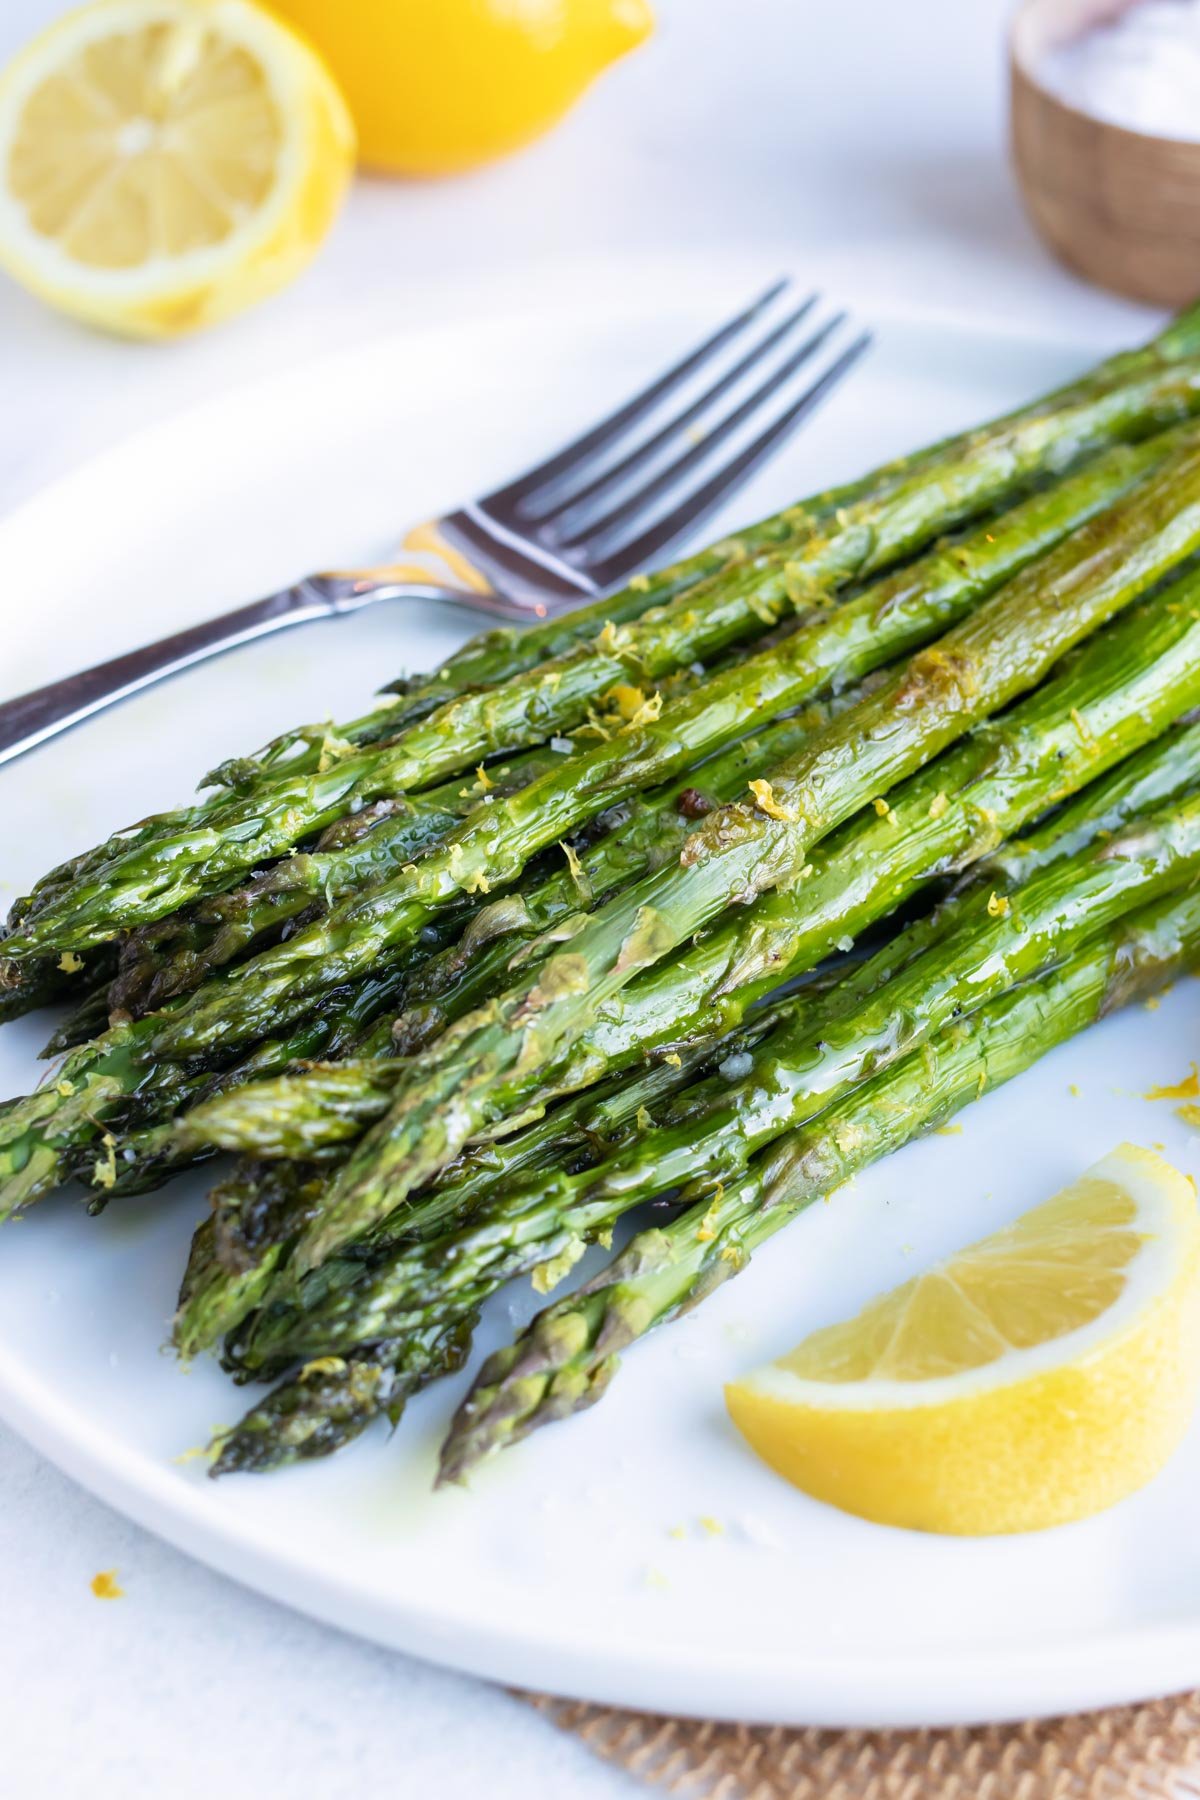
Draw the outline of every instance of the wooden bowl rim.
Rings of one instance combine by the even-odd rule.
[[[1074,105],[1046,86],[1032,67],[1021,42],[1023,22],[1036,10],[1045,5],[1045,0],[1023,0],[1010,21],[1008,37],[1010,75],[1014,85],[1018,80],[1026,86],[1039,103],[1089,127],[1098,134],[1105,133],[1141,146],[1163,146],[1174,154],[1194,152],[1200,169],[1200,139],[1185,139],[1140,131],[1105,119]],[[1132,10],[1139,0],[1131,0],[1125,10]]]

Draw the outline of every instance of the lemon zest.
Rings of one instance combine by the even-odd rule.
[[[104,1153],[95,1160],[92,1173],[92,1184],[110,1190],[115,1186],[116,1175],[115,1139],[111,1133],[105,1132],[101,1139]]]
[[[771,781],[760,778],[749,782],[749,788],[760,811],[769,817],[781,822],[795,822],[797,815],[776,800]]]
[[[1194,1062],[1191,1067],[1191,1073],[1180,1082],[1151,1088],[1142,1096],[1147,1100],[1187,1100],[1200,1099],[1200,1070]]]

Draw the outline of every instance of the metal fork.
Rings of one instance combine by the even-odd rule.
[[[706,519],[761,466],[846,375],[871,343],[864,332],[836,354],[835,336],[848,322],[840,312],[791,345],[786,341],[819,305],[816,293],[791,308],[704,390],[639,442],[628,443],[670,396],[714,363],[785,295],[790,283],[780,280],[606,419],[532,469],[493,492],[408,532],[396,560],[388,564],[311,574],[285,590],[0,704],[0,764],[8,761],[123,698],[185,668],[270,633],[384,601],[412,599],[444,601],[509,620],[538,621],[597,597],[644,568]],[[788,400],[764,428],[707,476],[700,472],[709,458],[778,399]],[[770,372],[703,433],[695,424],[723,397],[764,368]],[[808,383],[794,392],[801,369]]]

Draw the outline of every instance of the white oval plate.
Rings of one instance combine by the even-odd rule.
[[[0,1244],[0,1412],[38,1447],[108,1501],[223,1571],[328,1621],[447,1664],[502,1680],[639,1707],[771,1722],[908,1725],[1043,1714],[1138,1698],[1200,1682],[1200,1436],[1195,1432],[1161,1480],[1108,1515],[1075,1527],[1006,1541],[951,1541],[871,1527],[797,1496],[744,1451],[724,1417],[721,1383],[941,1253],[1017,1214],[1123,1137],[1160,1142],[1183,1169],[1200,1173],[1200,1143],[1169,1106],[1139,1098],[1148,1086],[1181,1078],[1196,1047],[1196,989],[1187,983],[1160,1006],[1114,1019],[964,1115],[962,1132],[916,1145],[801,1221],[693,1316],[636,1349],[602,1406],[499,1459],[466,1492],[430,1493],[436,1445],[464,1381],[447,1382],[418,1401],[391,1442],[381,1429],[332,1462],[265,1478],[207,1482],[202,1463],[175,1459],[238,1414],[240,1397],[212,1364],[183,1372],[161,1349],[190,1232],[206,1204],[200,1179],[90,1219],[66,1196],[4,1230]],[[0,691],[13,692],[326,564],[382,550],[401,526],[520,467],[655,369],[754,286],[753,277],[679,285],[625,271],[606,294],[364,348],[218,401],[118,449],[0,524],[4,595]],[[6,902],[50,863],[148,810],[180,800],[203,769],[300,717],[352,714],[393,671],[430,665],[468,629],[462,614],[385,609],[253,647],[167,685],[0,772]],[[736,509],[746,517],[1048,388],[1102,348],[1021,338],[975,323],[881,316],[877,354]],[[0,1032],[0,1093],[29,1087],[45,1025],[38,1019]],[[489,1349],[533,1310],[529,1289],[500,1296],[479,1339]]]

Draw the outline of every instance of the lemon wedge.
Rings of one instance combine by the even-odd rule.
[[[1183,1435],[1193,1405],[1200,1354],[1200,1224],[1194,1184],[1153,1153],[1126,1143],[1095,1164],[1078,1182],[999,1232],[871,1302],[854,1318],[817,1330],[788,1355],[726,1388],[726,1400],[735,1425],[764,1460],[806,1493],[879,1523],[947,1533],[984,1534],[1034,1529],[1085,1517],[1123,1498],[1155,1476]]]
[[[333,221],[354,164],[354,130],[337,86],[314,52],[290,29],[245,0],[103,0],[67,16],[34,41],[0,75],[0,266],[41,297],[73,316],[126,335],[164,338],[225,318],[282,287],[311,259]]]

